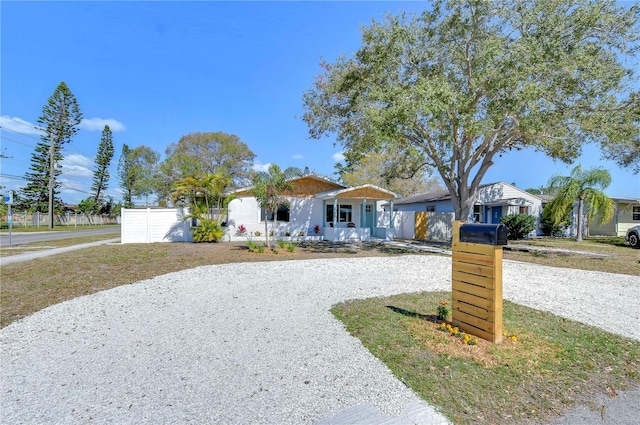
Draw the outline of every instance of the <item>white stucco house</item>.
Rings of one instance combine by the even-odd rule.
[[[399,199],[394,202],[394,226],[397,230],[397,236],[408,239],[440,239],[445,240],[451,238],[451,227],[454,217],[454,209],[450,194],[447,190],[422,193]],[[543,209],[543,202],[541,198],[504,182],[484,184],[479,187],[479,192],[469,216],[466,222],[489,223],[498,224],[503,216],[514,214],[528,214],[536,217],[537,225],[531,236],[541,234],[540,221]]]
[[[380,187],[369,184],[353,187],[349,187],[319,175],[311,174],[288,180],[295,189],[284,194],[287,204],[281,205],[276,214],[275,228],[273,228],[273,214],[267,214],[258,204],[249,187],[234,191],[235,198],[228,205],[227,227],[229,237],[234,238],[264,234],[265,220],[269,220],[269,229],[275,237],[311,237],[334,241],[368,241],[373,237],[391,240],[394,236],[393,224],[390,218],[390,213],[382,208],[382,204],[392,205],[397,196],[392,192]],[[244,229],[244,234],[238,235],[239,229]]]

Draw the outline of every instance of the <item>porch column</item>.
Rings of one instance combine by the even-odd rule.
[[[360,227],[365,227],[366,223],[366,216],[365,218],[366,212],[366,199],[363,198],[361,208],[361,216]]]
[[[390,205],[390,223],[389,228],[393,229],[394,228],[393,215],[394,200],[392,199],[391,198]]]
[[[334,227],[337,227],[338,207],[338,200],[339,199],[335,198],[334,199],[333,217]]]
[[[323,200],[322,217],[322,227],[325,227],[327,221],[326,212],[326,200]]]

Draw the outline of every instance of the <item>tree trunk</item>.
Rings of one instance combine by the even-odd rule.
[[[265,216],[264,220],[265,224],[265,230],[266,246],[269,247],[269,242],[268,223],[268,210],[265,210]]]
[[[582,230],[583,224],[583,201],[581,197],[578,200],[578,207],[577,228],[577,234],[576,241],[581,242],[582,240],[583,228]]]

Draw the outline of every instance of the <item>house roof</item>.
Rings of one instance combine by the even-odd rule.
[[[322,199],[347,198],[368,199],[393,199],[398,198],[396,194],[388,190],[372,184],[366,184],[353,187],[346,187],[316,194],[315,197]]]
[[[433,191],[420,193],[403,198],[394,201],[394,205],[400,205],[420,203],[425,203],[445,201],[451,201],[451,196],[448,190],[440,190],[438,191]],[[520,205],[524,202],[527,203],[531,203],[521,198],[512,198],[508,199],[501,199],[500,202],[494,202],[495,205]],[[494,183],[481,184],[478,189],[480,189],[500,184],[514,187],[514,188],[524,192],[523,190],[516,187],[505,182],[496,182]],[[528,193],[530,196],[541,198],[541,196]],[[484,205],[490,205],[488,202]]]
[[[610,198],[613,200],[618,202],[631,203],[636,203],[640,204],[640,198]]]
[[[439,191],[426,192],[413,195],[399,199],[393,202],[395,205],[410,204],[417,203],[430,202],[434,202],[450,200],[451,196],[448,190],[441,190]]]
[[[342,189],[348,187],[344,185],[326,177],[315,174],[308,174],[301,176],[292,178],[287,180],[288,182],[292,183],[294,187],[293,191],[286,192],[286,195],[301,197],[310,197],[322,192],[325,192],[329,190]],[[251,192],[253,185],[245,188],[241,188],[231,192],[233,194],[240,196],[251,196]]]

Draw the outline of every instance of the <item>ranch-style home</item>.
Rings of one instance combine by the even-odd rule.
[[[451,238],[451,227],[454,217],[454,209],[450,194],[447,190],[422,193],[399,199],[394,202],[394,225],[396,229],[396,237],[408,239],[437,239],[446,240]],[[537,221],[537,226],[530,236],[540,234],[540,220],[543,208],[543,202],[541,198],[504,182],[484,184],[479,187],[479,194],[466,222],[488,223],[499,224],[501,217],[512,214],[528,214],[534,216]],[[391,204],[382,206],[386,208]]]
[[[640,199],[626,198],[612,198],[615,205],[615,214],[613,219],[609,222],[602,225],[596,221],[589,222],[589,235],[594,236],[614,236],[623,237],[629,228],[640,224]]]
[[[277,237],[286,237],[321,238],[332,241],[369,241],[372,237],[384,239],[392,239],[394,235],[390,214],[393,210],[392,205],[397,196],[392,192],[378,186],[367,184],[354,187],[349,187],[319,175],[310,174],[288,180],[294,189],[283,194],[287,202],[281,205],[275,215],[275,229],[273,225],[274,216],[259,206],[249,187],[234,191],[235,198],[229,203],[227,221],[228,233],[230,237],[263,235],[265,230],[265,220],[269,220],[269,230]],[[382,204],[390,204],[389,212],[383,211]],[[245,230],[242,235],[238,234],[241,229]]]

